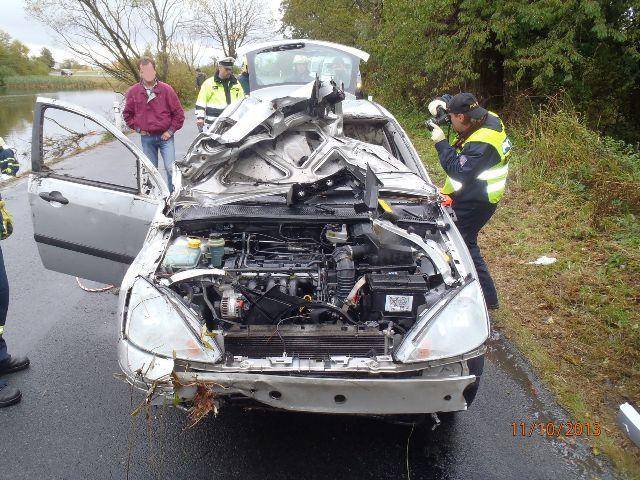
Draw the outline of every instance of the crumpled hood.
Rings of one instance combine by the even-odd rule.
[[[254,194],[288,190],[292,183],[311,182],[327,176],[348,165],[365,170],[369,166],[387,189],[422,194],[426,191],[436,193],[435,188],[412,171],[383,147],[344,136],[341,98],[331,104],[336,95],[335,85],[319,82],[311,82],[294,90],[290,95],[269,101],[248,97],[228,107],[209,130],[200,134],[191,145],[184,159],[176,163],[182,175],[183,193],[189,191],[191,195],[232,195],[250,192]]]

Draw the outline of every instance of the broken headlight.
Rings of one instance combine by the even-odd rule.
[[[200,340],[197,328],[198,322],[193,313],[150,284],[147,280],[140,278],[133,285],[129,300],[125,330],[125,334],[128,340],[140,348],[154,354],[170,358],[178,358],[209,363],[217,361],[221,356],[221,351],[213,341],[204,343]]]
[[[427,361],[457,356],[470,351],[482,345],[489,336],[489,320],[483,296],[478,282],[474,280],[464,286],[453,296],[444,298],[421,316],[418,320],[414,334],[408,334],[395,355],[396,359],[402,362],[414,362]]]

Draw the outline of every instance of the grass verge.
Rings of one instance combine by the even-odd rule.
[[[598,422],[603,426],[603,435],[589,439],[595,454],[605,453],[627,478],[640,478],[640,451],[621,431],[614,420],[620,404],[627,401],[640,405],[640,221],[640,154],[637,150],[587,129],[581,119],[570,111],[555,109],[542,112],[509,133],[515,145],[507,192],[492,220],[482,232],[480,243],[499,291],[502,306],[494,319],[494,327],[501,329],[528,358],[541,378],[573,418],[566,420]],[[435,182],[441,185],[444,177],[428,135],[413,116],[402,120]],[[527,264],[542,255],[557,257],[557,262],[547,267]]]
[[[119,82],[109,77],[93,76],[75,76],[67,77],[47,75],[27,75],[23,76],[10,76],[5,79],[5,88],[12,91],[21,90],[80,90],[103,89],[125,91],[126,87]]]

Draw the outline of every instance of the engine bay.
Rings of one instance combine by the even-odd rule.
[[[395,222],[375,221],[365,216],[344,216],[331,212],[335,223],[327,223],[326,218],[287,219],[268,207],[262,207],[265,215],[215,219],[208,210],[206,220],[177,222],[178,226],[157,272],[158,279],[177,293],[191,309],[197,311],[208,331],[222,333],[226,354],[253,357],[296,355],[312,358],[322,358],[328,355],[372,356],[389,354],[415,322],[420,313],[438,300],[447,286],[434,255],[450,260],[442,239],[442,226],[433,221],[433,207],[417,204],[406,204],[402,219]],[[430,242],[431,251],[420,248],[420,242]]]

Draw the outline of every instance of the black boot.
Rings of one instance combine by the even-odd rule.
[[[2,408],[10,406],[20,402],[22,397],[21,391],[14,387],[10,386],[4,381],[0,379],[0,408]]]
[[[16,357],[11,355],[0,363],[0,375],[16,372],[28,368],[30,363],[29,359],[25,356]]]

